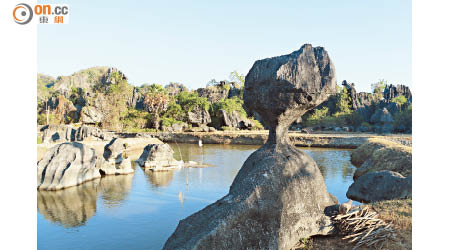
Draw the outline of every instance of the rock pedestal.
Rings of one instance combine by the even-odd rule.
[[[269,127],[269,137],[266,143],[247,159],[231,185],[229,193],[213,204],[181,221],[166,243],[163,249],[291,249],[299,239],[313,235],[330,233],[333,228],[330,219],[324,212],[326,208],[337,203],[336,199],[327,192],[324,180],[316,164],[307,154],[291,145],[287,135],[287,130],[291,123],[308,110],[318,105],[336,90],[334,67],[324,48],[304,44],[299,50],[287,55],[256,61],[246,78],[244,94],[244,105],[249,111],[261,114],[265,125]]]

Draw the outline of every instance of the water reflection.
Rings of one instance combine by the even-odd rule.
[[[144,172],[148,180],[152,186],[157,188],[160,187],[168,186],[171,182],[173,179],[174,174],[174,170],[164,171],[153,171],[146,169],[148,170],[144,170]]]
[[[100,195],[106,207],[116,207],[121,205],[127,197],[132,185],[133,174],[128,175],[108,176],[90,181],[78,186],[56,191],[37,191],[37,207],[39,212],[48,220],[54,223],[59,224],[67,228],[78,227],[84,225],[88,219],[95,215],[97,207],[97,197]]]
[[[130,191],[132,186],[132,181],[135,174],[127,174],[129,175],[106,176],[101,179],[100,184],[101,196],[104,202],[105,206],[110,207],[116,207],[121,205],[126,199]]]
[[[81,185],[57,191],[37,191],[37,207],[39,212],[48,220],[54,223],[60,224],[67,228],[82,226],[87,220],[95,214],[98,189],[96,189],[101,179],[96,179]]]
[[[109,176],[75,187],[59,191],[38,191],[38,212],[43,216],[38,216],[38,249],[84,249],[88,250],[107,249],[161,249],[168,237],[172,234],[180,220],[198,211],[228,193],[230,185],[241,167],[250,154],[259,148],[259,146],[233,145],[213,145],[183,144],[171,144],[177,160],[201,162],[215,166],[204,168],[187,168],[174,171],[160,172],[145,171],[138,167],[133,175]],[[350,150],[301,148],[315,160],[323,175],[329,192],[336,196],[341,203],[347,201],[345,194],[348,188],[353,181],[352,176],[355,168],[350,163]],[[108,237],[104,237],[104,231],[108,231]]]

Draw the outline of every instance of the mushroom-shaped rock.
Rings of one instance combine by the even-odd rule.
[[[151,168],[155,170],[163,170],[175,167],[179,167],[181,164],[181,162],[174,159],[173,156],[174,152],[170,145],[166,144],[148,144],[144,149],[142,154],[136,162],[142,167],[147,168]]]
[[[244,107],[252,113],[256,112],[261,115],[265,126],[268,126],[270,130],[269,143],[275,143],[275,140],[286,138],[285,134],[292,123],[307,111],[317,106],[327,99],[330,95],[336,92],[336,79],[334,66],[326,51],[323,47],[313,47],[309,44],[305,44],[299,50],[287,55],[279,56],[256,61],[251,69],[245,79],[244,100]]]
[[[90,180],[101,177],[98,164],[98,157],[96,154],[94,149],[80,143],[72,142],[68,142],[57,145],[50,149],[38,163],[37,170],[37,188],[41,190],[58,190],[77,185]]]
[[[249,112],[261,114],[264,124],[269,127],[269,138],[265,144],[247,159],[234,180],[227,195],[211,205],[181,221],[177,228],[164,245],[164,249],[290,249],[301,239],[313,235],[330,233],[333,228],[330,218],[324,214],[325,209],[337,203],[327,191],[322,175],[314,160],[304,152],[291,145],[287,136],[287,130],[291,123],[308,110],[320,104],[336,89],[334,67],[326,51],[322,48],[306,44],[296,51],[288,55],[261,60],[255,63],[246,77],[244,95],[244,105]]]

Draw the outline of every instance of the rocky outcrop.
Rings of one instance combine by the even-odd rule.
[[[188,91],[187,87],[184,84],[180,83],[172,82],[170,83],[164,87],[167,91],[170,96],[175,96],[179,93],[184,91]]]
[[[103,157],[105,161],[102,165],[101,168],[103,174],[107,175],[116,174],[114,175],[121,174],[125,174],[134,173],[134,169],[132,168],[130,159],[127,156],[125,152],[127,145],[123,139],[117,138],[113,138],[106,146],[105,144],[104,150]]]
[[[377,171],[388,170],[400,173],[404,176],[410,176],[412,172],[412,148],[395,142],[378,139],[369,139],[369,141],[351,152],[351,162],[358,168],[355,172],[353,177],[355,180],[368,173]]]
[[[193,110],[187,113],[188,117],[188,122],[198,127],[202,127],[208,125],[206,124],[211,123],[211,117],[208,111],[202,108],[203,107],[196,106]]]
[[[102,140],[106,141],[111,139],[113,133],[106,132],[96,127],[88,126],[83,125],[76,130],[75,137],[77,141],[82,141],[86,139],[87,138],[91,138],[95,140]]]
[[[324,209],[338,202],[327,191],[323,178],[316,164],[307,154],[291,145],[287,137],[287,130],[291,123],[307,110],[315,107],[328,97],[336,88],[334,67],[326,51],[322,48],[306,44],[299,50],[287,55],[256,61],[245,80],[244,103],[248,111],[255,111],[262,115],[264,121],[269,127],[269,136],[267,142],[247,159],[231,185],[229,193],[213,204],[181,221],[175,231],[164,245],[164,249],[291,249],[299,239],[318,234],[328,234],[332,228],[330,219],[324,213]]]
[[[74,141],[75,139],[76,130],[71,126],[69,125],[46,125],[41,129],[43,133],[42,140],[43,143],[54,143],[67,142]]]
[[[219,113],[218,118],[220,122],[220,127],[225,126],[232,128],[236,128],[243,129],[251,128],[253,125],[251,121],[247,119],[241,114],[238,111],[234,110],[230,114],[224,110],[219,110]]]
[[[395,86],[391,84],[387,86],[386,86],[384,90],[383,96],[386,101],[392,101],[393,98],[403,95],[410,103],[412,100],[412,94],[408,86],[402,85],[397,85]]]
[[[412,177],[405,178],[400,174],[395,172],[384,170],[386,171],[380,171],[368,173],[357,179],[349,188],[346,194],[347,198],[362,202],[373,202],[385,200],[412,198]]]
[[[170,126],[163,126],[162,129],[165,132],[178,133],[182,132],[189,127],[188,126],[186,123],[175,123]]]
[[[376,128],[376,131],[380,133],[392,133],[394,129],[393,123],[394,123],[392,116],[386,108],[382,108],[384,109],[378,109],[372,116],[370,120],[371,123],[375,124]]]
[[[94,149],[80,143],[72,142],[67,142],[55,146],[48,151],[42,159],[38,162],[37,173],[37,188],[40,190],[57,190],[73,186],[75,186],[90,180],[101,177],[98,164],[98,158]]]
[[[222,81],[217,85],[215,86],[209,86],[205,88],[200,88],[195,91],[198,93],[199,97],[206,97],[209,102],[214,103],[220,100],[221,99],[227,98],[229,93],[229,89],[225,88],[226,83]]]
[[[149,144],[144,148],[143,152],[140,156],[136,163],[145,168],[150,168],[156,170],[161,170],[168,169],[172,167],[179,167],[181,164],[181,162],[174,159],[173,155],[174,153],[173,149],[167,144]]]

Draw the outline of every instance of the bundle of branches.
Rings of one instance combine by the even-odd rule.
[[[341,239],[357,243],[353,249],[357,249],[363,246],[379,248],[381,249],[384,245],[387,239],[391,239],[394,240],[396,236],[395,231],[390,223],[389,224],[380,219],[377,218],[377,213],[369,210],[368,206],[360,207],[353,210],[346,214],[340,214],[332,217],[335,224],[341,233],[346,236]]]

